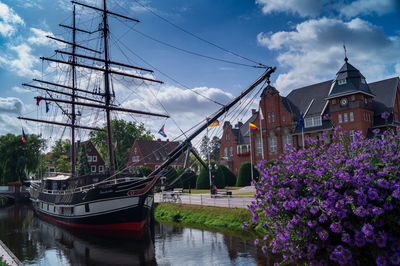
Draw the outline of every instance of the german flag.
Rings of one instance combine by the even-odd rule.
[[[212,127],[219,126],[219,122],[220,121],[216,120],[215,121],[211,123],[208,127]]]

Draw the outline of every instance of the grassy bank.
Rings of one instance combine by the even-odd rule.
[[[158,222],[169,223],[180,226],[186,226],[233,234],[240,236],[240,237],[253,238],[255,234],[249,234],[249,231],[242,229],[242,225],[243,221],[250,222],[252,218],[251,212],[249,210],[242,208],[228,208],[205,206],[180,204],[162,203],[157,203],[155,210],[155,217]]]

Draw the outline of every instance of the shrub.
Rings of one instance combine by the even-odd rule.
[[[178,174],[174,167],[170,166],[168,166],[167,170],[168,168],[166,175],[165,173],[167,190],[175,188],[183,188],[183,183],[181,178],[177,180]]]
[[[208,189],[210,188],[209,171],[203,167],[202,167],[200,171],[200,173],[197,179],[196,186],[197,189]],[[219,166],[217,170],[213,169],[214,173],[214,185],[216,185],[218,189],[219,188],[224,188],[225,186],[225,180],[222,169]]]
[[[243,163],[239,169],[238,176],[236,182],[236,186],[249,186],[251,183],[251,167],[252,167],[251,163],[245,162],[247,163]],[[259,175],[259,171],[258,173],[257,169],[253,168],[253,177],[255,180],[258,179]]]
[[[147,167],[140,167],[136,169],[133,175],[136,177],[140,177],[147,176],[154,171],[151,168]]]
[[[181,177],[183,188],[187,189],[192,188],[192,189],[196,187],[196,181],[197,177],[194,171],[187,169],[185,173],[182,172],[184,172],[183,166],[178,169],[178,175],[180,175],[183,173],[183,174]]]
[[[345,131],[335,130],[332,144],[326,145],[323,140],[326,133],[319,139],[314,140],[308,139],[308,148],[286,154],[280,157],[280,162],[266,169],[260,164],[260,169],[263,174],[256,186],[255,200],[249,208],[253,214],[253,220],[255,224],[263,227],[267,232],[264,241],[255,241],[261,245],[264,252],[270,247],[273,253],[281,252],[286,260],[297,261],[307,259],[313,264],[319,263],[330,264],[349,264],[370,265],[372,261],[379,265],[400,264],[400,232],[399,228],[400,212],[400,129],[395,132],[385,132],[383,140],[379,138],[365,139],[358,131],[353,142],[349,143]],[[376,135],[380,130],[373,130]]]
[[[222,169],[218,165],[218,169],[216,170],[214,170],[214,183],[217,188],[221,188],[221,189],[225,188],[225,177]]]
[[[222,171],[225,178],[225,185],[228,186],[235,186],[236,184],[236,177],[235,175],[230,169],[223,165],[219,165],[219,169],[220,167]]]

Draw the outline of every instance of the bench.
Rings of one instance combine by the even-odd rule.
[[[174,187],[173,192],[177,194],[182,194],[183,192],[183,188],[175,188]]]
[[[218,189],[217,195],[232,196],[232,191],[231,191],[224,189]]]

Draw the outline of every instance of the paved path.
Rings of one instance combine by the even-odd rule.
[[[219,196],[213,197],[209,194],[181,194],[171,193],[165,192],[164,196],[160,193],[156,193],[154,199],[155,197],[155,202],[167,202],[187,204],[201,205],[206,206],[227,207],[231,208],[235,207],[240,208],[248,208],[246,207],[252,203],[253,197],[247,196]]]
[[[4,261],[9,265],[14,266],[18,266],[23,265],[7,247],[0,239],[0,256],[2,256]]]

